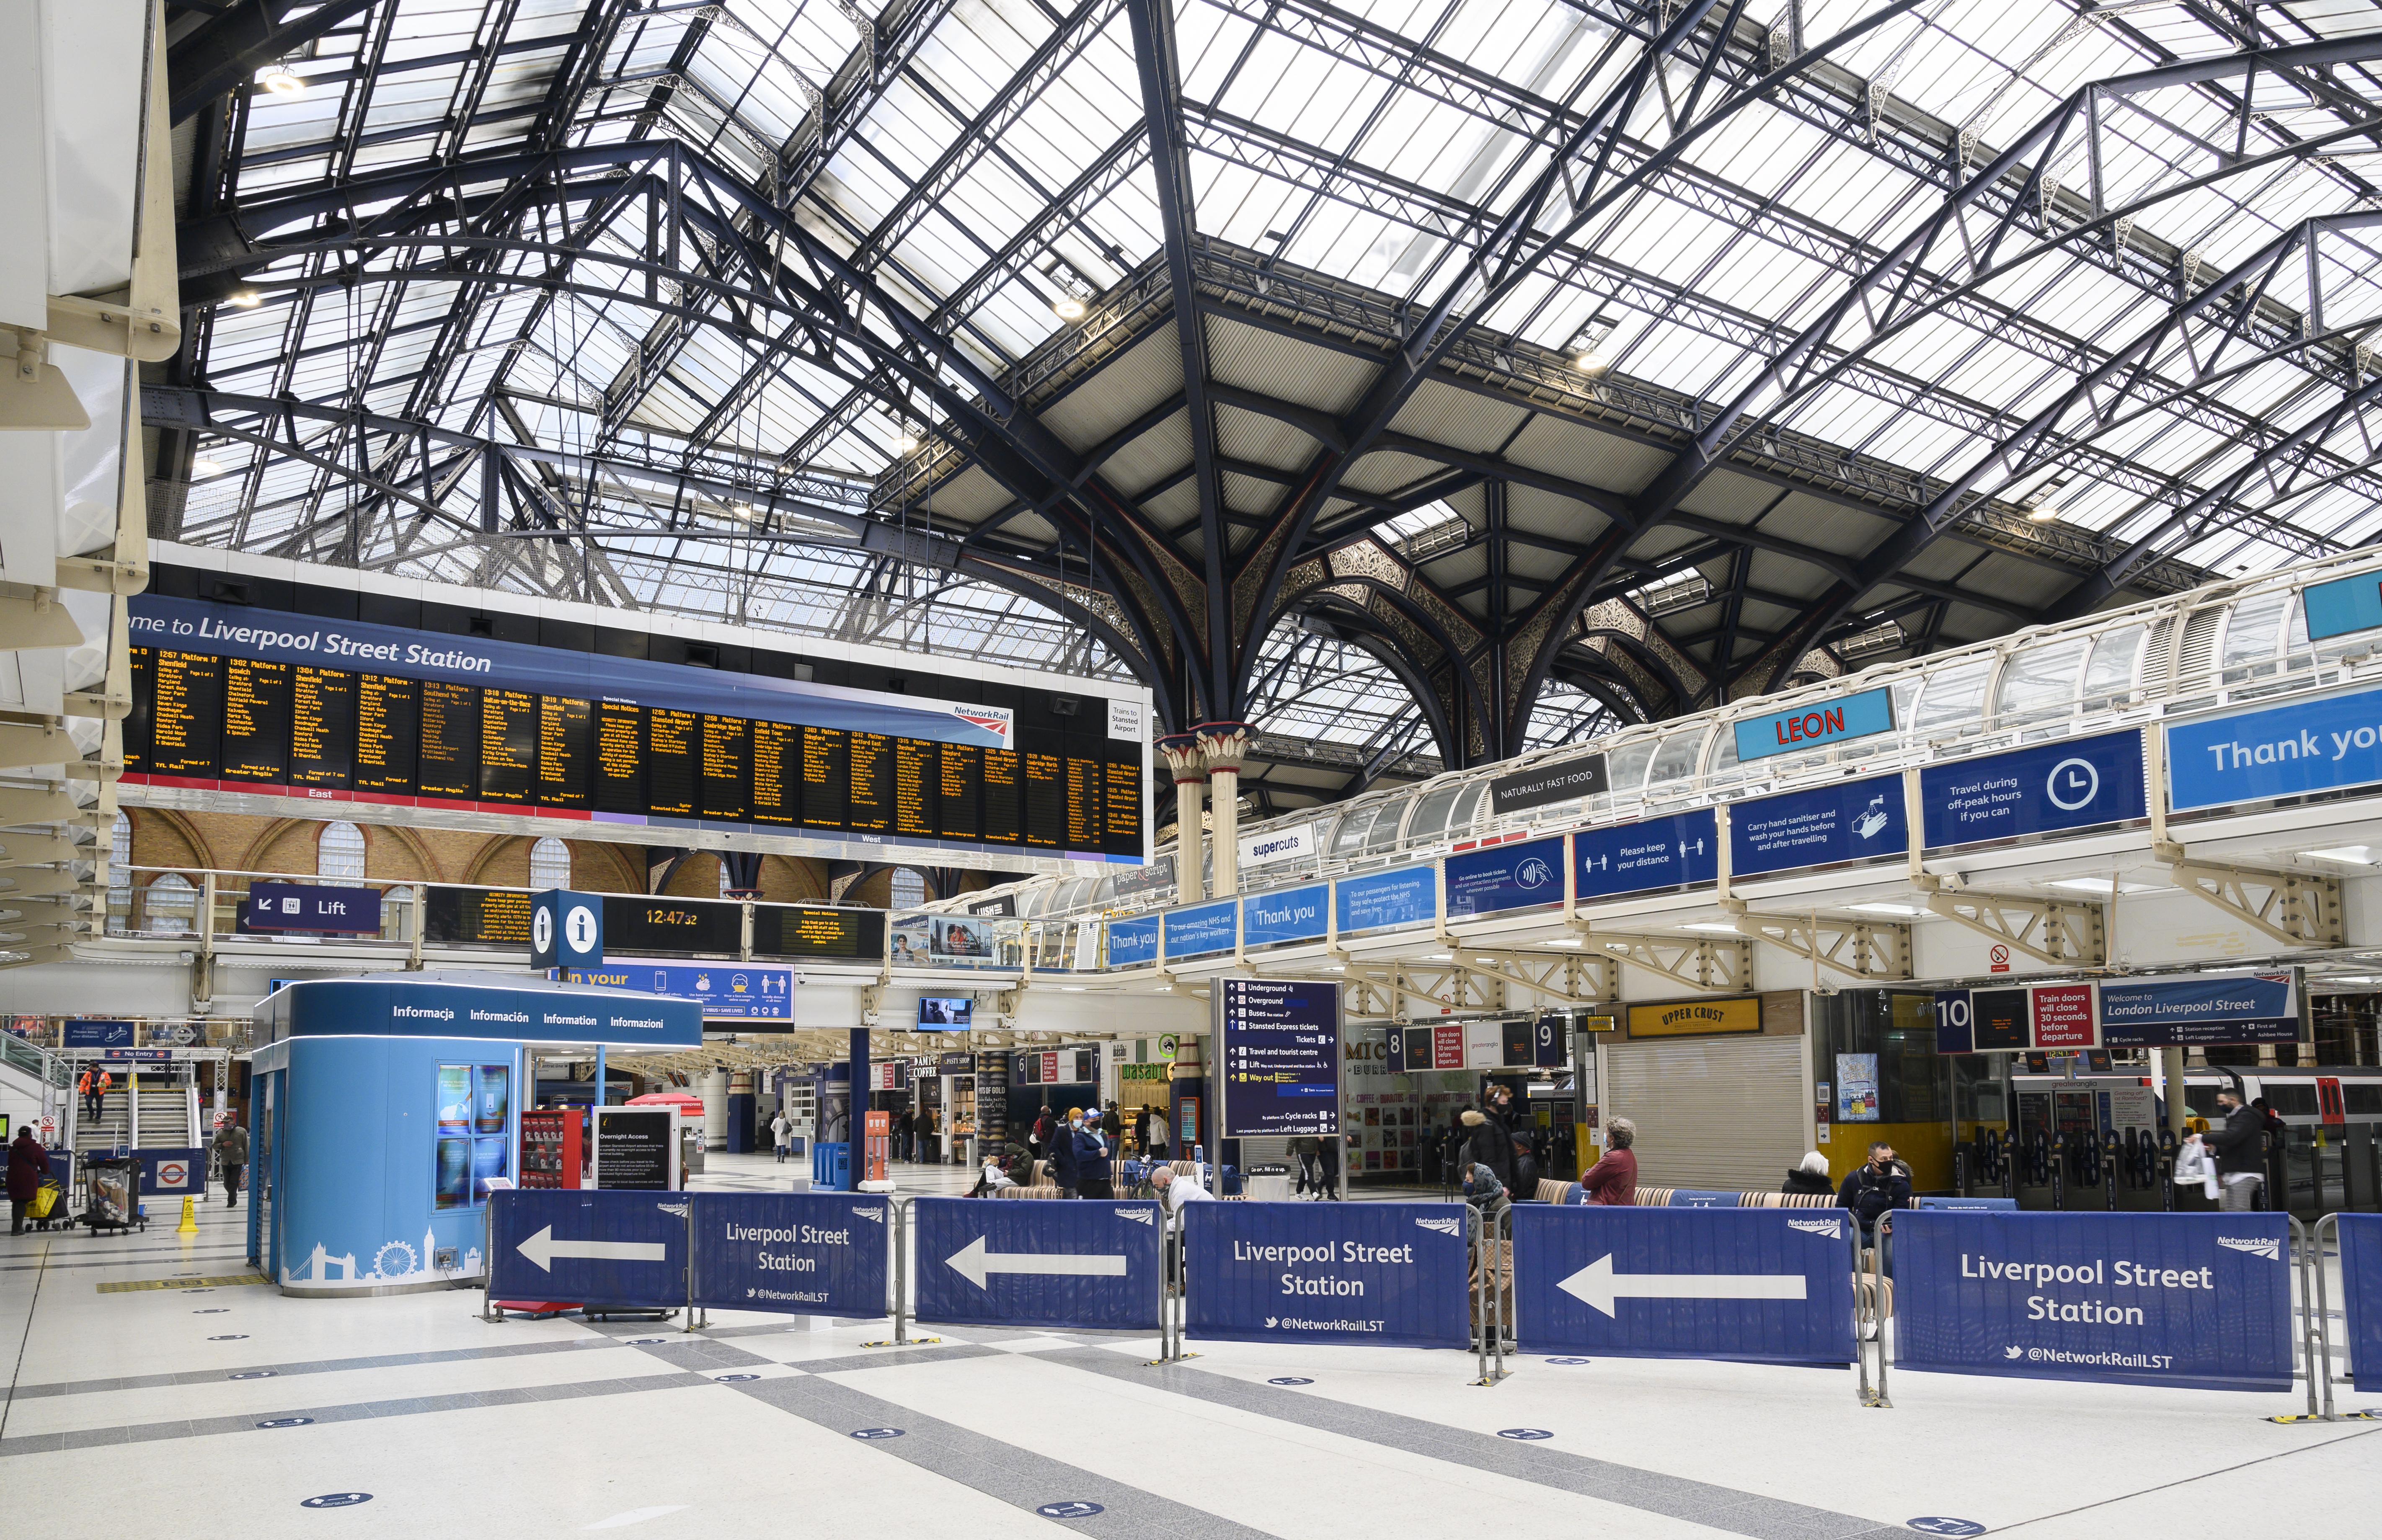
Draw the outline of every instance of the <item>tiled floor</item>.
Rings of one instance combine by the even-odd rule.
[[[2382,1423],[2273,1424],[2298,1399],[1897,1374],[1890,1411],[1860,1408],[1849,1372],[1618,1360],[1520,1360],[1501,1387],[1473,1387],[1469,1355],[1386,1349],[1195,1344],[1198,1357],[1154,1369],[1155,1340],[1089,1333],[933,1327],[938,1344],[881,1350],[884,1324],[718,1312],[705,1333],[627,1323],[481,1321],[475,1291],[349,1302],[292,1300],[261,1286],[100,1293],[98,1284],[239,1273],[238,1216],[216,1206],[194,1237],[29,1236],[0,1241],[0,1342],[12,1385],[0,1423],[0,1508],[12,1533],[39,1536],[413,1534],[431,1525],[493,1534],[632,1530],[658,1536],[874,1533],[1372,1540],[1494,1532],[1632,1537],[1887,1535],[1934,1516],[2044,1537],[2175,1534],[2253,1519],[2261,1533],[2382,1536]],[[700,1187],[767,1191],[787,1174],[766,1158],[714,1156]],[[903,1192],[964,1191],[971,1172],[897,1168]]]

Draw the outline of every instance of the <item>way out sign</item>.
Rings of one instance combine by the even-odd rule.
[[[921,1322],[1046,1326],[1133,1329],[1158,1326],[1161,1217],[1154,1202],[998,1203],[966,1199],[918,1198],[909,1211],[914,1253],[915,1317]]]
[[[492,1194],[490,1294],[495,1299],[565,1300],[596,1306],[680,1308],[687,1302],[687,1201],[684,1195],[620,1191],[503,1191]]]
[[[1516,1327],[1521,1351],[1811,1363],[1848,1363],[1854,1357],[1851,1233],[1848,1215],[1831,1210],[1523,1206],[1514,1209]]]

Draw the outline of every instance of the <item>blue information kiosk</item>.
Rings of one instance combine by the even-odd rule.
[[[446,1287],[485,1276],[485,1206],[490,1182],[517,1183],[518,1119],[530,1048],[682,1048],[701,1045],[701,1015],[695,1003],[529,977],[425,972],[290,983],[257,1008],[251,1110],[249,1259],[291,1295],[324,1297],[391,1293]]]

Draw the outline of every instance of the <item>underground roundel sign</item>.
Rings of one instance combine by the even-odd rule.
[[[189,1187],[190,1167],[187,1162],[178,1160],[166,1160],[156,1163],[154,1183],[160,1191],[179,1191]]]

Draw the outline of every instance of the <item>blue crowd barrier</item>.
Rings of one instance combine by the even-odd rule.
[[[2382,1215],[2344,1213],[2335,1216],[2339,1244],[2349,1383],[2367,1389],[2382,1385]]]
[[[140,1166],[140,1196],[205,1196],[207,1167],[206,1152],[201,1148],[133,1149],[129,1154]]]
[[[593,1190],[516,1190],[490,1194],[488,1281],[489,1300],[565,1301],[596,1308],[677,1310],[688,1304],[688,1195],[683,1193]]]
[[[2019,1208],[2017,1199],[2005,1197],[1940,1196],[1922,1196],[1915,1199],[1914,1207],[1923,1210],[1956,1211],[2015,1211]]]
[[[1664,1206],[1683,1208],[1735,1208],[1740,1206],[1741,1193],[1734,1192],[1678,1189],[1673,1192]]]
[[[1156,1329],[1159,1325],[1162,1259],[1160,1205],[1150,1200],[1099,1200],[1054,1203],[997,1203],[960,1198],[920,1197],[907,1205],[914,1256],[912,1317],[921,1322],[969,1325],[1066,1326],[1081,1328]]]
[[[1722,1207],[1694,1210],[1591,1205],[1572,1211],[1533,1205],[1514,1210],[1516,1338],[1525,1352],[1594,1352],[1602,1355],[1841,1364],[1855,1360],[1852,1225],[1842,1211]]]
[[[872,1317],[887,1313],[890,1242],[895,1223],[890,1201],[883,1195],[813,1192],[776,1194],[691,1194],[693,1260],[690,1304],[707,1308]]]
[[[1452,1203],[1255,1203],[1193,1204],[1185,1209],[1185,1337],[1232,1340],[1322,1342],[1462,1348],[1471,1346],[1467,1208]]]
[[[1892,1238],[1897,1291],[1896,1366],[1902,1369],[2239,1390],[2288,1390],[2291,1387],[2294,1339],[2290,1218],[2280,1213],[2025,1213],[1912,1210],[1895,1216]]]

